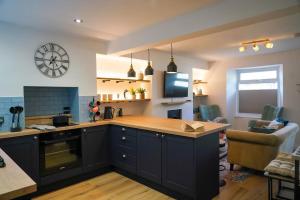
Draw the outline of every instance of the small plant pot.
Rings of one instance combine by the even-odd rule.
[[[131,99],[134,100],[136,100],[136,95],[131,95]]]
[[[140,93],[140,99],[145,99],[145,93]]]

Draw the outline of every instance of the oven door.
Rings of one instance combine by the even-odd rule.
[[[56,133],[56,135],[49,136],[41,139],[40,142],[40,173],[42,177],[57,173],[61,171],[78,167],[82,166],[81,143],[81,137],[79,134],[67,133]]]

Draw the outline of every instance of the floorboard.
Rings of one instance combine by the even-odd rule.
[[[115,172],[111,172],[104,175],[93,178],[47,194],[34,198],[34,200],[66,200],[70,199],[75,200],[84,200],[88,199],[99,200],[128,200],[126,199],[135,200],[171,200],[172,198],[137,182],[121,175]],[[267,200],[267,180],[265,177],[258,175],[252,175],[242,182],[234,182],[226,179],[227,184],[221,188],[219,195],[212,200]]]

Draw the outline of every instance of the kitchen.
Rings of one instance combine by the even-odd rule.
[[[124,71],[122,76],[113,71],[105,71],[99,60],[100,55],[94,54],[94,65],[103,70],[97,72],[95,68],[89,72],[77,64],[77,56],[67,38],[63,42],[70,55],[69,59],[70,64],[68,72],[60,78],[50,78],[46,76],[30,61],[30,57],[25,59],[24,71],[32,76],[24,76],[22,70],[14,72],[19,81],[17,85],[14,80],[8,79],[11,90],[4,92],[8,97],[1,97],[0,101],[6,106],[3,110],[9,111],[9,107],[24,106],[24,112],[10,115],[4,122],[9,129],[1,133],[0,146],[22,169],[35,183],[27,193],[21,193],[17,190],[16,195],[31,195],[32,188],[36,187],[37,191],[33,195],[40,194],[54,188],[58,185],[67,185],[71,181],[76,182],[115,170],[135,180],[146,181],[146,184],[174,197],[181,197],[198,198],[197,187],[202,188],[205,184],[207,199],[218,193],[218,131],[225,129],[229,125],[209,124],[205,125],[205,131],[195,132],[182,131],[183,121],[176,119],[167,119],[159,117],[152,117],[146,112],[154,112],[152,101],[167,110],[178,108],[183,109],[182,117],[186,120],[186,111],[191,103],[187,101],[192,91],[188,90],[187,97],[181,98],[177,105],[165,105],[152,98],[164,92],[162,86],[153,92],[154,80],[163,79],[163,71],[155,71],[153,76],[138,79],[126,78],[128,70],[124,67],[118,72]],[[145,88],[147,92],[144,97],[135,97],[123,91],[132,87],[139,88]],[[135,66],[147,67],[148,60],[132,59],[127,59],[124,65],[129,67],[132,62]],[[211,175],[211,184],[193,178],[198,176],[203,177],[202,173]],[[174,170],[173,165],[179,160],[189,164],[179,170]],[[117,66],[112,66],[117,58],[111,58],[110,64],[106,59],[105,64],[108,69],[113,69]],[[155,167],[147,170],[148,163],[152,161],[154,155],[157,159]],[[201,165],[197,163],[204,159],[210,160],[211,165]],[[121,112],[113,112],[112,107],[123,108]],[[171,98],[162,98],[165,103],[171,102]],[[211,150],[211,154],[200,154],[195,152],[206,152]],[[29,46],[33,45],[27,40],[21,40]],[[182,154],[172,154],[180,149]],[[114,77],[108,77],[108,73],[117,75]],[[27,129],[25,127],[37,128],[43,130]],[[36,42],[36,36],[30,40]],[[31,29],[29,36],[34,33]],[[151,141],[152,146],[146,145]],[[185,176],[186,180],[179,180]],[[160,112],[163,116],[168,114]],[[51,48],[51,43],[46,47]],[[12,117],[16,122],[11,122]],[[183,175],[178,177],[178,172]],[[155,153],[149,155],[149,151]],[[97,111],[101,114],[96,116]],[[12,67],[16,65],[9,63]],[[168,160],[162,162],[163,158]],[[40,35],[36,33],[40,37],[46,37]],[[100,77],[99,73],[104,77]]]
[[[8,182],[0,187],[0,199],[10,199],[22,196],[28,198],[109,172],[115,171],[173,197],[199,199],[200,193],[202,198],[209,198],[219,193],[218,160],[218,132],[225,129],[229,125],[205,124],[205,131],[191,132],[182,131],[181,126],[185,124],[181,119],[192,120],[192,89],[189,89],[185,97],[177,98],[164,98],[164,73],[170,60],[170,54],[154,50],[133,54],[133,58],[105,57],[107,45],[105,41],[69,35],[3,23],[0,30],[1,54],[3,58],[1,62],[0,74],[5,76],[1,77],[0,112],[1,122],[0,147],[5,166],[0,173],[1,184],[9,177],[14,177],[18,184]],[[192,77],[192,68],[201,65],[205,70],[207,63],[177,55],[175,59],[179,71]],[[167,119],[168,110],[181,109],[180,119]],[[63,62],[63,67],[55,71],[45,68],[43,61],[53,66]],[[154,69],[153,75],[145,76],[145,71],[149,60]],[[136,71],[136,78],[129,78],[127,73],[131,63]],[[180,168],[173,168],[179,161],[186,164]],[[147,168],[154,157],[156,166]],[[209,165],[201,165],[202,160],[211,161]],[[129,91],[139,89],[139,94],[134,97],[134,93]],[[210,181],[199,177],[208,176]],[[29,129],[25,127],[37,128],[46,130]],[[191,88],[192,84],[190,80],[187,87]],[[10,171],[11,165],[17,169]],[[15,178],[15,173],[21,175]],[[139,77],[142,71],[143,77]]]

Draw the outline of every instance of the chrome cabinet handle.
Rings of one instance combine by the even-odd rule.
[[[86,133],[86,129],[83,129],[83,133]]]
[[[159,134],[157,132],[156,137],[159,137]]]
[[[38,139],[38,136],[34,136],[33,139],[36,140]]]
[[[164,134],[160,136],[163,138],[166,136]]]
[[[126,158],[126,154],[123,154],[122,157],[125,158]]]
[[[124,136],[122,136],[122,140],[125,141],[126,139],[126,137]]]
[[[59,170],[63,170],[67,167],[63,166],[59,168]]]
[[[122,128],[122,131],[126,131],[126,129],[124,128]]]

